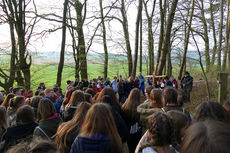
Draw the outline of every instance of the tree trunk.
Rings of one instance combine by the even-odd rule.
[[[158,75],[161,75],[163,71],[164,66],[165,68],[166,60],[166,56],[168,52],[169,48],[168,46],[170,45],[171,31],[173,23],[175,13],[178,1],[179,0],[173,0],[170,12],[169,11],[167,22],[166,30],[164,38],[163,48],[162,51],[159,63]]]
[[[125,9],[125,4],[124,0],[121,0],[121,9],[120,9],[122,16],[123,20],[122,24],[125,38],[126,46],[127,53],[128,65],[128,71],[130,77],[131,75],[133,66],[132,61],[132,51],[131,49],[129,36],[128,23],[127,17]]]
[[[77,0],[75,3],[75,7],[77,14],[77,28],[78,40],[78,44],[79,60],[80,66],[79,68],[81,76],[81,80],[82,79],[88,78],[87,71],[87,61],[86,54],[85,41],[83,29],[83,25],[84,23],[82,14],[83,6],[80,1]],[[84,5],[86,5],[85,3]]]
[[[140,59],[139,57],[140,61],[140,68],[139,72],[142,72],[142,60],[143,62],[142,55],[143,57],[142,53],[143,55],[142,50],[143,46],[142,48],[143,38],[143,31],[142,27],[143,29],[142,22],[142,15],[141,13],[140,20],[140,57],[139,55]]]
[[[192,6],[190,16],[189,23],[187,28],[185,36],[184,49],[183,57],[179,73],[178,80],[181,80],[182,75],[183,71],[186,66],[186,59],[188,47],[190,34],[192,22],[194,12],[195,0],[192,0]]]
[[[16,20],[16,29],[18,37],[19,53],[19,63],[20,68],[24,75],[25,89],[28,90],[30,89],[31,82],[30,82],[31,77],[30,70],[31,62],[31,58],[30,56],[30,61],[28,65],[27,63],[27,59],[28,53],[26,53],[25,38],[25,28],[26,24],[25,19],[25,2],[24,0],[20,0],[18,4],[18,13],[20,14],[16,15],[17,22]],[[15,14],[17,13],[16,11]]]
[[[149,75],[153,74],[154,70],[154,43],[153,36],[152,25],[152,21],[155,9],[156,0],[154,0],[153,5],[153,7],[150,15],[148,12],[147,2],[144,1],[144,3],[145,11],[148,23],[148,50],[149,58],[148,62],[149,60],[149,65],[148,74],[151,74]]]
[[[108,52],[106,38],[106,29],[104,21],[104,17],[103,10],[102,0],[99,0],[100,10],[101,18],[102,28],[103,38],[104,54],[105,61],[104,62],[104,79],[106,79],[108,74]]]
[[[226,52],[225,55],[227,56],[228,53],[228,69],[230,69],[230,51],[229,42],[230,28],[230,0],[228,0],[227,3],[227,9],[228,13],[227,14],[226,29],[225,44],[224,52]]]
[[[165,20],[164,22],[166,11],[166,0],[164,0],[164,5],[162,8],[162,0],[160,0],[159,6],[160,8],[160,19],[161,21],[160,34],[158,48],[157,64],[159,64],[162,50],[162,46],[164,39],[164,31],[165,25],[164,27],[165,23]]]
[[[153,39],[152,24],[152,18],[149,18],[148,21],[148,37],[149,45],[148,43],[149,57],[149,74],[153,74],[154,68],[154,50],[153,46],[154,47],[153,43]]]
[[[167,59],[167,76],[170,77],[172,76],[172,69],[171,56],[171,45],[170,45],[168,54],[166,55],[168,56]]]
[[[138,12],[137,15],[136,24],[135,39],[135,50],[134,59],[132,72],[132,76],[134,77],[136,76],[136,72],[138,57],[138,51],[139,35],[139,30],[140,26],[139,28],[140,22],[140,16],[142,15],[141,11],[142,13],[142,0],[139,0]]]
[[[213,0],[210,0],[210,7],[211,21],[212,30],[213,34],[214,44],[212,58],[211,65],[213,66],[215,64],[216,58],[217,46],[216,31],[215,23],[214,19]]]
[[[219,35],[219,39],[218,50],[218,69],[221,70],[221,60],[222,44],[222,38],[223,32],[222,34],[223,28],[223,16],[224,12],[223,11],[223,0],[220,0],[220,11],[221,15],[220,20]],[[226,70],[227,56],[227,49],[224,50],[223,62],[222,69],[225,70]],[[229,32],[228,35],[226,31],[226,46],[227,44],[228,37],[227,39],[228,36],[229,38]],[[219,60],[220,58],[220,62]]]
[[[228,10],[227,17],[227,21],[226,26],[227,24],[226,30],[227,28],[226,32],[225,43],[225,49],[227,50],[228,54],[228,68],[230,71],[230,52],[229,41],[230,27],[230,0],[228,0],[227,3],[227,12]],[[227,39],[228,37],[228,41]]]
[[[210,60],[209,47],[210,49],[209,45],[209,41],[208,30],[207,22],[205,16],[204,4],[203,0],[201,0],[201,7],[202,5],[201,12],[201,18],[203,25],[204,29],[204,33],[205,49],[205,56],[206,68],[206,72],[209,72],[210,68]]]
[[[56,85],[57,83],[60,88],[61,86],[62,74],[64,63],[65,50],[66,36],[66,23],[67,9],[69,8],[67,8],[69,0],[65,0],[64,3],[63,17],[62,26],[62,41],[60,55],[60,59],[58,67],[57,78]]]
[[[199,56],[199,61],[203,75],[206,85],[207,92],[208,96],[208,100],[210,100],[211,94],[208,81],[208,78],[205,72],[202,62],[202,58],[201,53],[199,49],[198,45],[195,38],[193,34],[193,33],[192,31],[192,36],[196,46]]]

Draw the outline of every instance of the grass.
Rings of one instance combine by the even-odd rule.
[[[46,87],[51,87],[56,83],[56,79],[58,66],[57,64],[50,64],[48,65],[35,65],[31,67],[31,87],[34,91],[37,88],[40,82],[44,82],[46,85]],[[118,64],[109,64],[108,69],[108,76],[111,80],[114,76],[122,75],[125,77],[129,76],[128,75],[128,69],[126,65]],[[88,74],[89,80],[95,78],[99,77],[97,76],[102,76],[103,78],[103,65],[101,64],[88,64]],[[64,66],[62,76],[62,86],[61,86],[64,90],[66,83],[67,80],[72,80],[74,81],[75,72],[74,65],[72,66]],[[146,72],[146,68],[143,69],[143,74],[147,73]]]
[[[53,87],[53,86],[56,82],[58,64],[54,63],[49,63],[51,64],[36,65],[32,65],[31,70],[31,86],[32,90],[36,90],[40,82],[44,82],[46,85],[46,87]],[[128,77],[128,66],[125,60],[117,60],[119,61],[114,61],[109,64],[108,67],[108,76],[111,80],[114,76],[118,76],[121,75],[125,78]],[[62,78],[62,86],[61,86],[64,90],[66,83],[67,80],[74,80],[75,72],[74,65],[65,65],[63,69]],[[89,80],[101,76],[103,77],[103,64],[88,64],[88,76]],[[201,76],[201,73],[199,67],[192,67],[194,68],[189,68],[189,71],[198,78],[202,77]],[[176,79],[177,75],[178,77],[179,67],[174,65],[173,70],[173,75]],[[142,70],[143,75],[147,75],[147,65],[143,63],[143,72]],[[139,65],[138,63],[137,70],[137,74],[139,71]],[[17,86],[16,83],[15,86]]]

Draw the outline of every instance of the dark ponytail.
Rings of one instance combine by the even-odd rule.
[[[18,110],[16,109],[18,109],[18,105],[25,101],[25,98],[22,96],[17,96],[11,99],[10,100],[10,106],[9,104],[10,109]]]

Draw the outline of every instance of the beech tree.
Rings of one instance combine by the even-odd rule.
[[[12,0],[3,0],[1,3],[1,7],[3,8],[3,12],[5,13],[7,21],[10,27],[10,31],[12,48],[12,53],[10,69],[14,69],[9,71],[11,71],[11,72],[9,81],[11,86],[13,82],[15,73],[13,72],[16,68],[17,70],[17,80],[19,84],[25,87],[25,89],[30,89],[31,83],[31,79],[30,68],[32,63],[32,59],[28,52],[27,47],[29,43],[34,30],[35,24],[39,21],[36,15],[31,17],[29,22],[27,24],[26,19],[26,17],[29,12],[26,10],[31,1],[21,0],[20,1]],[[35,1],[32,1],[33,3],[34,10],[36,13],[36,8]],[[23,73],[23,77],[22,78],[21,72]],[[14,63],[17,61],[16,66]],[[7,81],[4,82],[7,83]],[[19,56],[14,56],[17,55]]]

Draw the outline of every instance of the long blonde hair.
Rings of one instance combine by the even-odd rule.
[[[58,128],[56,134],[52,137],[55,138],[55,142],[58,146],[58,149],[62,149],[62,148],[67,146],[67,136],[72,132],[78,128],[83,122],[88,111],[91,106],[92,105],[87,102],[82,102],[79,106],[74,115],[72,120],[69,121],[61,124]]]
[[[67,107],[76,106],[82,102],[85,101],[85,96],[83,92],[79,90],[77,90],[73,92],[69,101],[67,105],[65,106]]]
[[[84,136],[89,135],[87,136],[91,137],[95,134],[100,133],[105,135],[109,137],[110,138],[111,152],[113,152],[115,153],[115,150],[119,152],[120,153],[122,152],[122,144],[121,139],[118,133],[114,119],[112,115],[110,106],[106,104],[102,103],[96,103],[98,104],[94,104],[89,110],[86,116],[84,123],[84,125],[79,135],[80,136]]]

